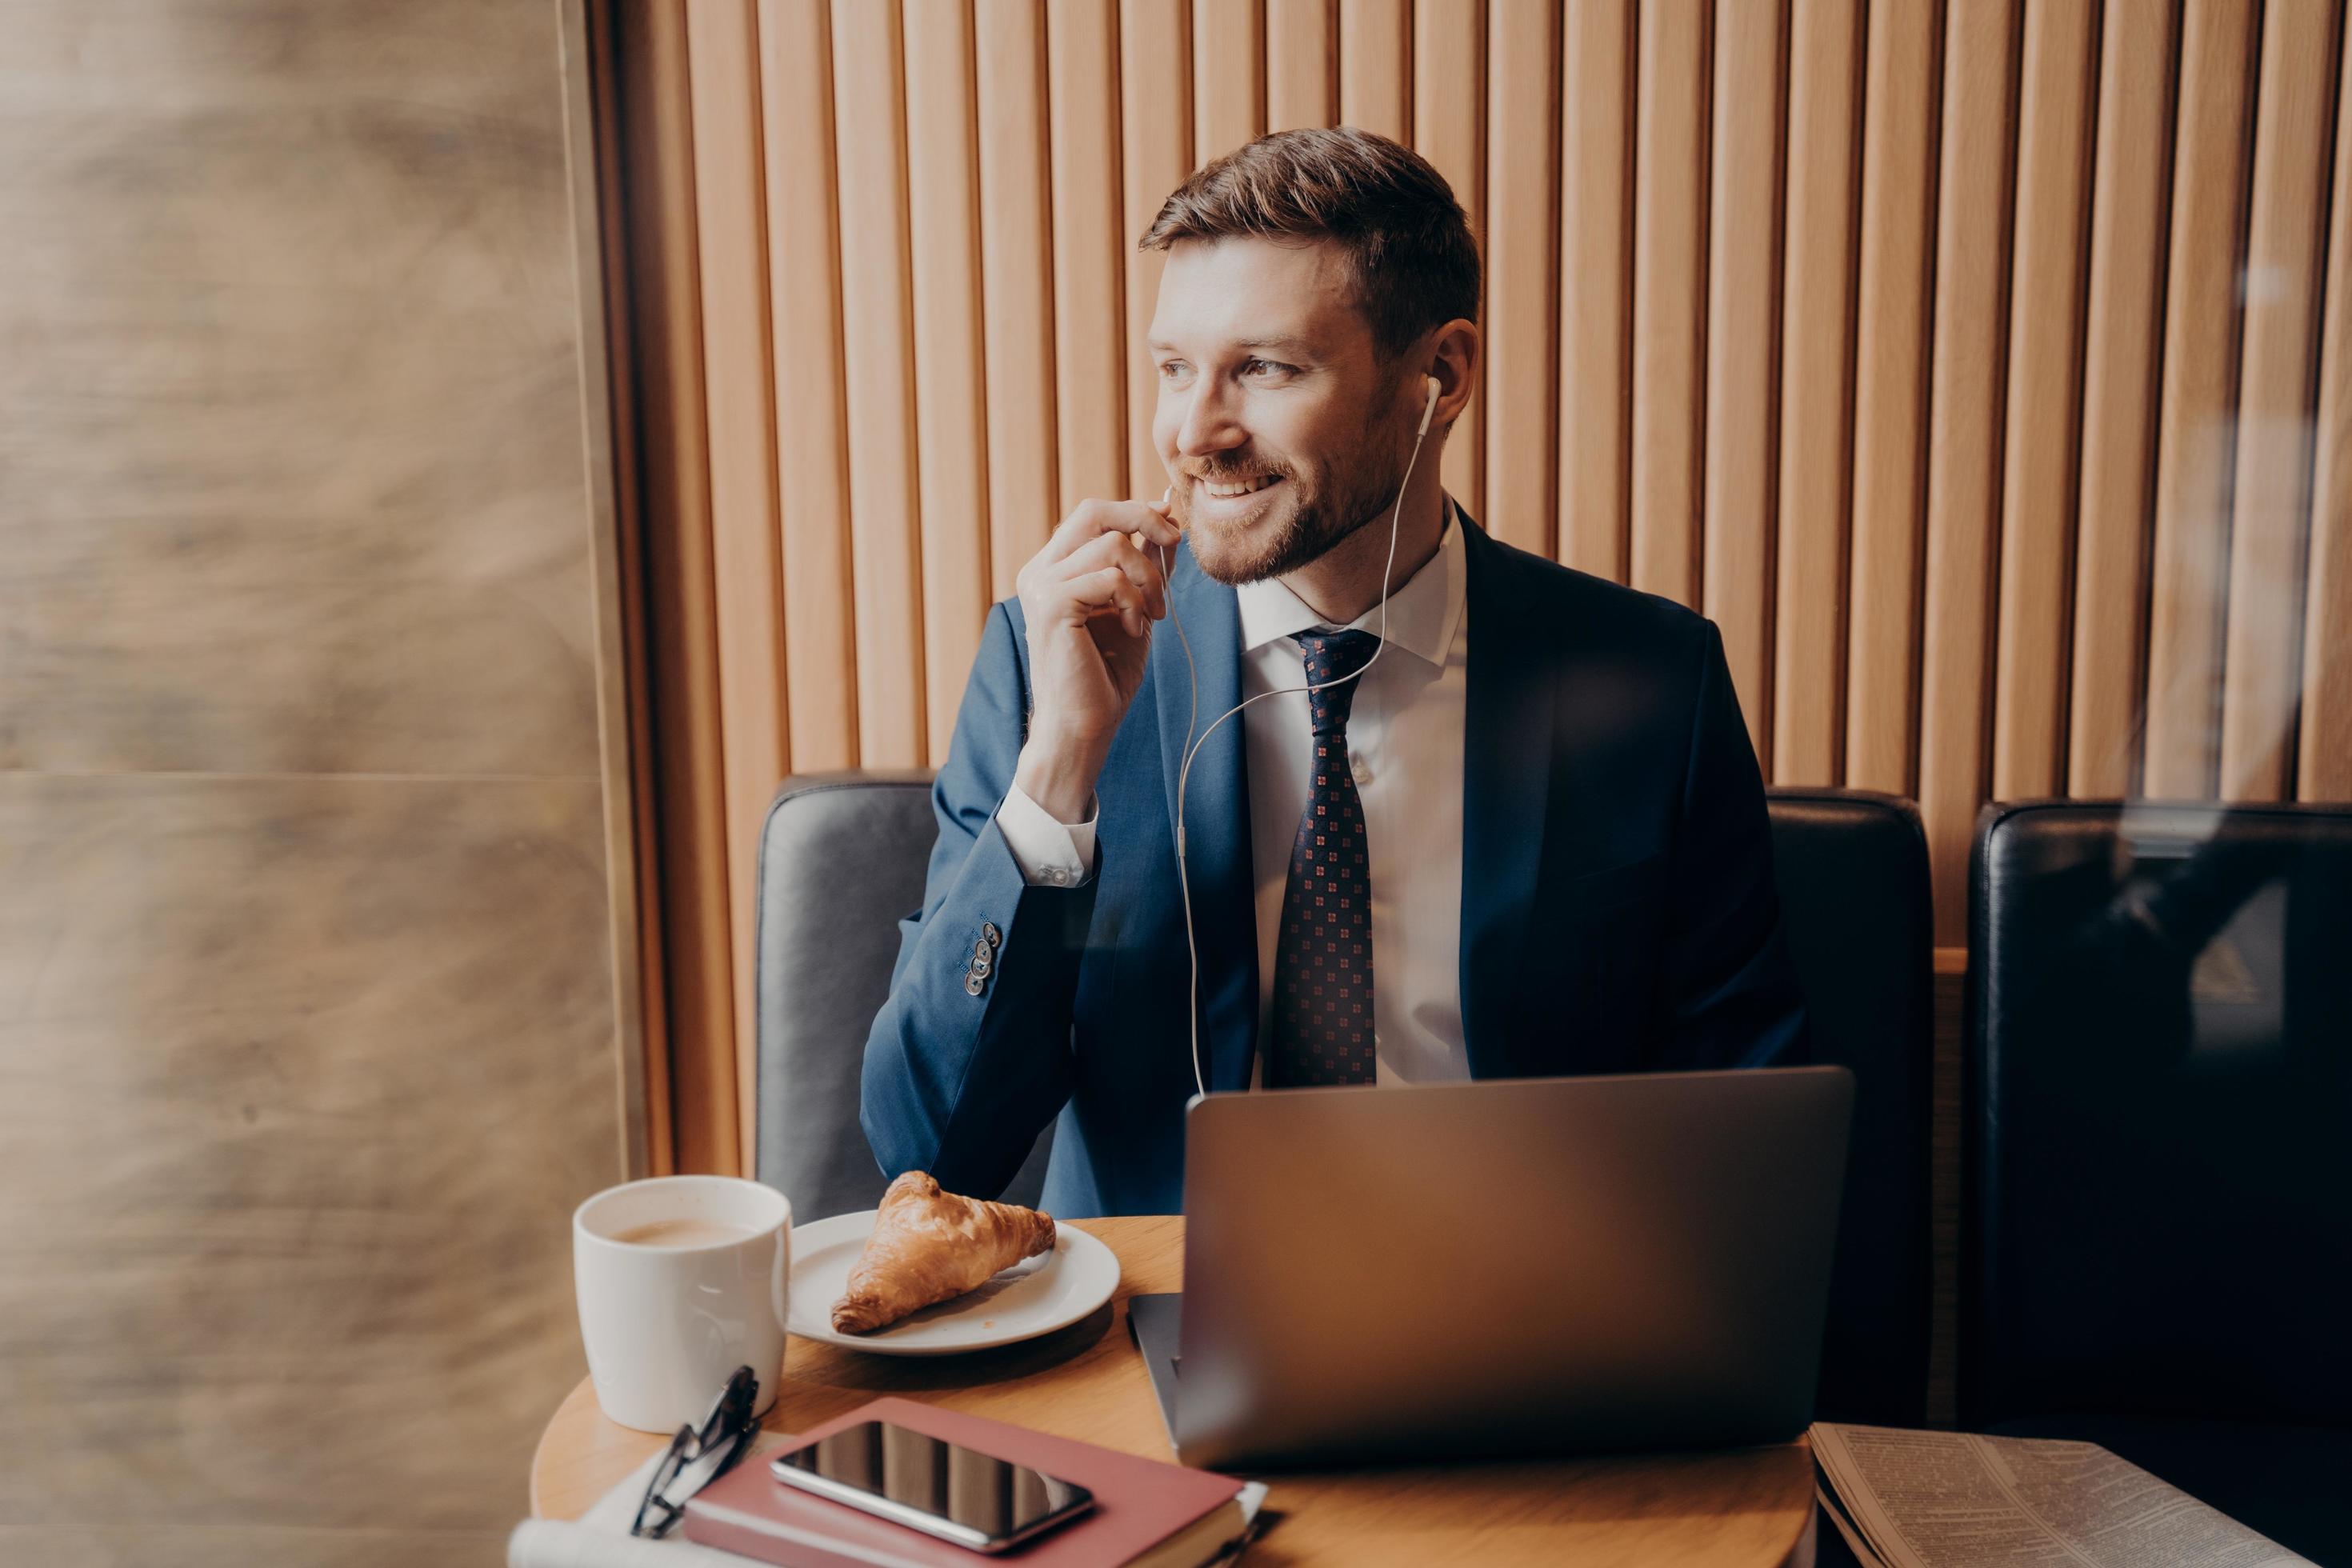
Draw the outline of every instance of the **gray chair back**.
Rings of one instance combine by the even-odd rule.
[[[861,1129],[859,1112],[863,1050],[871,1024],[885,1000],[900,939],[898,921],[922,908],[929,857],[937,837],[929,772],[857,771],[788,777],[772,801],[760,842],[757,873],[757,1106],[754,1168],[760,1180],[785,1193],[800,1223],[875,1206],[887,1184]],[[990,1195],[1034,1206],[1041,1191],[1050,1128],[1005,1194]]]

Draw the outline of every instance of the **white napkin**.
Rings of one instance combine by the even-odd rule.
[[[627,1531],[661,1455],[656,1454],[605,1495],[576,1521],[530,1520],[518,1525],[509,1539],[507,1553],[508,1568],[738,1568],[755,1560],[694,1543],[677,1531],[661,1541],[633,1537]]]

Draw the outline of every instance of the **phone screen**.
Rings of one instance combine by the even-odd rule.
[[[776,1457],[771,1466],[778,1479],[912,1526],[974,1544],[1001,1544],[1024,1538],[1091,1506],[1093,1497],[1085,1488],[1003,1459],[885,1422],[866,1422]]]

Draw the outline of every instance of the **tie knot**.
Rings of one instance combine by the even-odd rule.
[[[1344,732],[1359,683],[1349,679],[1372,659],[1381,640],[1369,631],[1349,630],[1331,634],[1300,633],[1296,638],[1303,652],[1307,680],[1310,686],[1327,689],[1309,692],[1313,732],[1318,734]]]

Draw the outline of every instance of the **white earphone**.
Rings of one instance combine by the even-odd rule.
[[[1207,1093],[1199,1041],[1200,1001],[1198,993],[1199,962],[1190,904],[1184,824],[1184,805],[1190,769],[1202,746],[1217,728],[1255,701],[1281,695],[1310,693],[1359,679],[1380,659],[1387,646],[1387,610],[1403,500],[1441,395],[1441,384],[1434,375],[1424,375],[1428,390],[1415,439],[1392,510],[1391,541],[1383,577],[1379,638],[1371,657],[1356,672],[1331,681],[1275,689],[1246,699],[1217,718],[1195,738],[1198,706],[1197,670],[1170,588],[1171,560],[1166,546],[1160,548],[1163,595],[1185,658],[1191,689],[1185,752],[1180,766],[1174,843],[1191,971],[1188,991],[1188,1019],[1191,1034],[1191,1055],[1199,1095]]]

